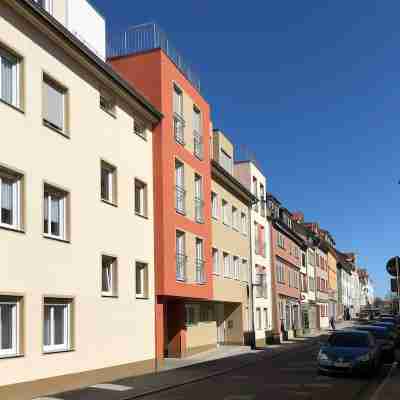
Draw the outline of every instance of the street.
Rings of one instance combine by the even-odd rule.
[[[319,344],[305,344],[303,348],[293,352],[285,353],[274,359],[262,360],[256,363],[224,375],[217,376],[197,383],[191,384],[146,397],[150,400],[179,400],[183,399],[198,400],[208,399],[233,400],[259,400],[268,398],[272,399],[289,400],[301,399],[308,400],[359,400],[370,399],[373,394],[388,372],[390,366],[384,365],[378,375],[373,379],[368,380],[363,378],[336,376],[318,376],[316,366],[316,359],[319,349]]]

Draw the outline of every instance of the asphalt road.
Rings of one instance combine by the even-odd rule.
[[[389,370],[390,366],[383,366],[376,377],[368,380],[363,378],[339,376],[318,376],[316,359],[320,346],[316,344],[312,346],[306,344],[301,350],[285,353],[272,360],[267,359],[224,375],[215,377],[196,383],[169,390],[150,396],[145,397],[146,400],[269,400],[369,400]]]

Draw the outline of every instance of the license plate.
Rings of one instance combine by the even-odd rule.
[[[334,365],[335,367],[340,368],[347,368],[351,365],[349,363],[341,362],[335,362]]]

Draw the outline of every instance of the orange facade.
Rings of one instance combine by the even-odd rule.
[[[156,315],[156,350],[158,359],[163,358],[167,339],[171,355],[180,355],[185,347],[184,306],[184,299],[211,300],[213,296],[211,250],[211,205],[210,196],[211,190],[210,141],[210,108],[208,104],[165,53],[159,49],[112,59],[109,64],[155,105],[165,115],[161,122],[154,130],[153,139],[154,175],[155,261]],[[176,142],[174,137],[173,114],[173,97],[174,83],[180,87],[200,111],[203,141],[203,158],[199,159],[183,145]],[[204,223],[199,223],[177,212],[175,208],[175,159],[183,162],[203,178]],[[187,232],[202,239],[204,244],[204,261],[205,283],[201,284],[195,283],[181,282],[176,279],[176,230]],[[170,321],[166,327],[166,320]]]

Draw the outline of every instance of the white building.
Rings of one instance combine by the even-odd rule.
[[[270,225],[267,218],[266,195],[266,179],[261,171],[253,161],[235,162],[235,174],[238,180],[259,199],[259,203],[254,206],[251,212],[250,224],[251,228],[252,275],[254,314],[256,342],[260,346],[265,345],[266,335],[266,331],[271,331],[273,322],[272,315],[271,260],[270,248],[271,244],[270,240],[271,234],[270,229]]]

